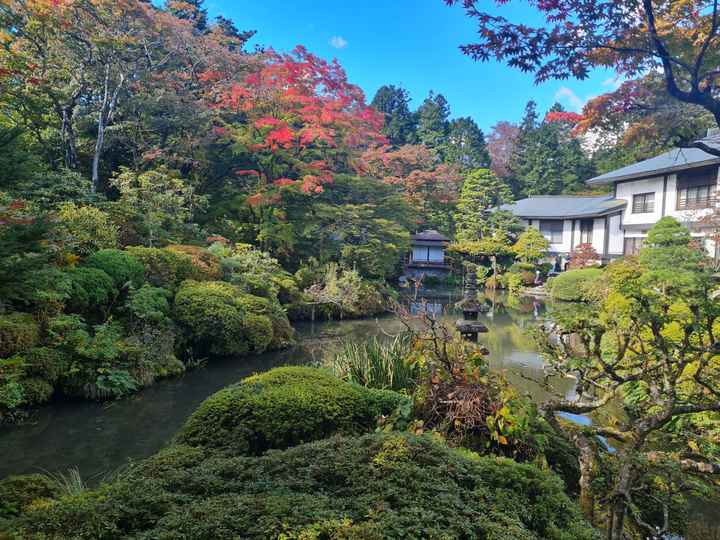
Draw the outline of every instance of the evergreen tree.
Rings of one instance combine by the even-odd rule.
[[[521,135],[528,134],[535,130],[538,126],[538,122],[537,103],[533,100],[529,100],[525,107],[523,118],[520,125]]]
[[[407,144],[414,144],[416,140],[416,132],[415,118],[409,108],[409,94],[405,89],[391,85],[383,85],[376,93],[372,101],[371,106],[385,115],[383,132],[393,146],[398,147]]]
[[[484,135],[473,119],[469,117],[465,117],[452,120],[449,125],[449,132],[447,142],[442,152],[446,163],[456,164],[465,170],[470,170],[480,168],[488,168],[490,164],[490,158]]]
[[[470,172],[465,179],[457,205],[456,219],[458,240],[465,241],[474,241],[492,235],[493,231],[492,211],[501,205],[512,201],[512,193],[508,186],[486,167]]]
[[[594,171],[591,161],[585,154],[579,142],[571,133],[571,124],[559,121],[544,121],[538,124],[535,102],[531,101],[526,107],[526,111],[521,126],[512,166],[514,191],[519,195],[554,195],[585,190],[585,181],[592,176]],[[560,104],[554,104],[549,113],[565,112]]]
[[[418,120],[417,133],[419,142],[429,148],[440,149],[447,140],[449,125],[448,119],[450,112],[448,102],[442,94],[435,94],[431,91],[429,95],[424,101],[417,111],[417,122]]]

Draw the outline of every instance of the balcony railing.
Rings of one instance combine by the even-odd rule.
[[[421,268],[430,268],[445,269],[450,267],[450,265],[444,261],[415,260],[410,257],[407,262],[407,266]]]

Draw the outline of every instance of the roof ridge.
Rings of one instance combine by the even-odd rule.
[[[581,195],[563,194],[558,195],[530,195],[525,198],[555,198],[559,197],[576,198],[601,198],[610,197],[612,194],[590,195]]]

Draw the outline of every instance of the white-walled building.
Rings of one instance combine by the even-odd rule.
[[[637,253],[647,235],[648,230],[662,217],[671,216],[686,224],[694,236],[704,239],[705,246],[711,254],[717,255],[718,248],[708,236],[708,228],[702,221],[717,204],[716,196],[720,179],[720,157],[709,154],[697,148],[676,148],[659,156],[630,165],[588,180],[587,185],[594,187],[612,185],[613,194],[605,196],[539,196],[526,198],[502,207],[519,217],[526,225],[538,228],[549,241],[551,254],[565,261],[572,250],[581,243],[590,243],[604,260]],[[720,133],[713,131],[702,142],[720,151]]]
[[[450,267],[445,260],[445,249],[449,243],[449,239],[435,230],[427,230],[411,235],[411,243],[412,251],[408,262],[405,267],[405,275],[415,277],[422,275],[440,277],[446,276],[450,272]]]

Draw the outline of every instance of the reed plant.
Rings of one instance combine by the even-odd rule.
[[[418,365],[408,361],[412,346],[412,337],[407,334],[401,334],[391,339],[382,340],[375,337],[366,341],[346,341],[339,352],[333,358],[331,367],[335,375],[342,379],[365,387],[398,391],[412,392],[417,384],[420,370]]]

